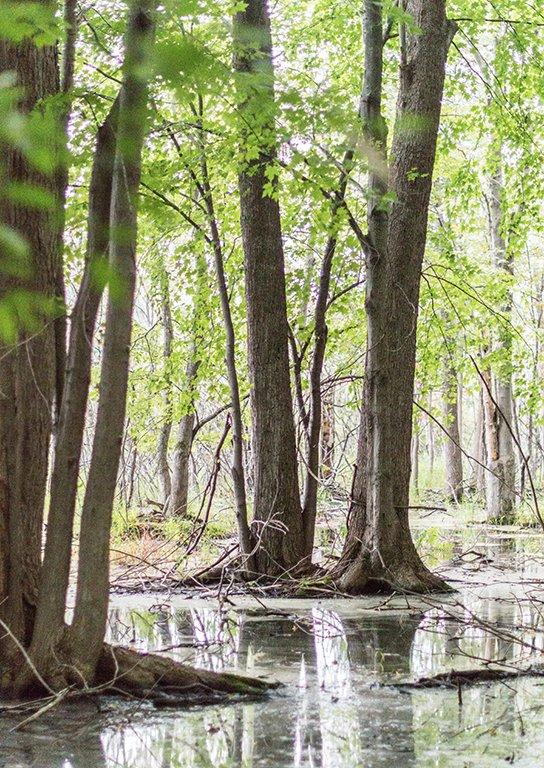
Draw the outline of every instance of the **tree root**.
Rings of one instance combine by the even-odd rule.
[[[131,696],[148,699],[159,705],[168,706],[172,704],[189,701],[193,703],[211,702],[226,695],[261,696],[269,690],[279,687],[279,683],[269,682],[264,680],[226,672],[222,673],[199,669],[183,664],[157,654],[140,653],[130,649],[105,644],[99,660],[95,684],[107,691],[127,694]]]
[[[178,706],[193,703],[213,703],[233,695],[255,698],[260,697],[281,684],[239,674],[214,672],[195,668],[157,654],[145,653],[104,643],[93,679],[88,681],[72,661],[66,634],[55,650],[43,655],[37,667],[22,659],[18,667],[11,670],[10,680],[4,679],[1,693],[9,697],[26,699],[45,694],[54,698],[62,691],[63,698],[107,694],[121,695],[125,697],[149,700],[159,706]]]
[[[415,689],[448,688],[457,689],[462,685],[467,685],[505,680],[531,676],[544,677],[544,665],[537,665],[526,669],[504,670],[488,668],[464,670],[454,670],[429,677],[423,677],[415,681],[399,683],[390,683],[389,686],[401,689]]]

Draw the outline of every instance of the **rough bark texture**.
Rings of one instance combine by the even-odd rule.
[[[500,353],[502,358],[488,383],[489,391],[484,393],[486,404],[486,435],[488,466],[490,471],[486,473],[486,508],[488,521],[501,524],[513,523],[515,519],[514,511],[515,501],[515,456],[514,443],[511,432],[513,421],[513,406],[511,362],[511,341],[509,329],[501,329],[500,336],[495,345],[495,351]],[[513,275],[513,264],[512,257],[507,248],[503,232],[502,199],[502,173],[499,149],[498,166],[490,181],[490,198],[489,205],[491,238],[495,268],[509,276]],[[503,316],[510,317],[512,305],[511,291],[508,287],[501,311]]]
[[[255,560],[257,571],[271,576],[291,569],[301,562],[305,553],[301,508],[298,485],[292,398],[290,383],[288,349],[288,328],[285,287],[285,273],[280,211],[276,194],[265,196],[265,188],[269,180],[264,171],[275,162],[276,154],[273,120],[274,94],[270,22],[266,0],[249,0],[245,9],[236,15],[234,24],[235,66],[240,106],[243,117],[243,142],[257,141],[259,156],[248,163],[239,176],[242,233],[245,258],[245,271],[248,329],[248,349],[252,415],[252,433],[255,476],[253,533],[258,543]]]
[[[459,410],[458,384],[457,373],[453,367],[448,365],[445,376],[443,408],[444,412],[444,424],[447,434],[444,445],[444,455],[446,475],[446,485],[445,490],[446,498],[458,504],[462,499],[463,493],[463,476],[462,453],[460,445]]]
[[[47,530],[38,608],[30,653],[39,668],[55,644],[64,626],[66,595],[68,585],[80,459],[85,424],[86,408],[91,376],[92,346],[98,310],[104,286],[103,277],[108,257],[110,208],[118,105],[117,100],[98,132],[90,184],[87,241],[87,255],[82,280],[72,314],[67,368],[54,456]]]
[[[132,3],[125,41],[124,77],[119,108],[117,146],[114,168],[111,207],[110,266],[120,285],[114,294],[109,290],[97,416],[91,460],[82,510],[78,580],[72,634],[74,664],[85,679],[93,679],[104,637],[107,618],[109,584],[109,548],[111,519],[124,425],[136,271],[137,201],[141,167],[141,155],[146,130],[147,94],[146,80],[149,49],[153,35],[153,0],[138,0]]]
[[[55,381],[54,313],[44,312],[39,304],[55,297],[59,241],[57,210],[23,206],[10,201],[9,194],[2,194],[0,222],[17,233],[28,245],[28,268],[17,269],[17,261],[11,264],[13,272],[2,274],[0,299],[6,308],[11,306],[17,335],[14,344],[0,343],[0,375],[2,396],[0,400],[0,614],[20,640],[29,641],[37,596],[40,561],[44,502],[52,421],[52,405]],[[18,106],[23,113],[30,113],[38,102],[59,93],[59,78],[56,48],[51,46],[37,47],[28,39],[16,44],[0,38],[0,71],[15,71],[17,85],[23,92]],[[41,174],[28,164],[22,156],[10,146],[2,146],[3,190],[8,191],[7,183],[33,183],[58,199],[57,177],[53,168],[50,175]],[[21,316],[17,314],[17,296],[25,295],[37,315],[33,328],[21,324]],[[21,310],[25,323],[29,317],[26,307]],[[14,255],[6,252],[6,260]]]
[[[453,31],[446,19],[444,0],[409,0],[406,9],[421,32],[417,35],[406,30],[406,43],[403,47],[396,123],[392,148],[388,189],[396,195],[389,212],[386,240],[383,225],[377,228],[378,239],[372,230],[373,216],[380,214],[380,200],[371,197],[369,204],[369,245],[367,257],[367,321],[366,408],[368,449],[366,524],[359,551],[339,582],[345,590],[354,592],[380,587],[421,592],[445,587],[444,583],[428,571],[417,554],[409,528],[409,482],[417,319],[421,270],[426,240],[428,210],[439,122],[447,53]],[[366,56],[370,58],[367,77],[371,80],[375,122],[379,125],[379,95],[381,89],[382,29],[380,7],[369,0],[365,4],[366,14],[373,19],[365,34]],[[374,37],[367,39],[370,29],[374,29]]]

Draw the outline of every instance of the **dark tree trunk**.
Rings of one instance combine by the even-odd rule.
[[[20,640],[27,642],[31,634],[37,597],[41,550],[44,502],[52,421],[52,407],[55,385],[55,348],[54,315],[42,311],[40,301],[53,299],[56,295],[59,252],[59,210],[19,205],[3,193],[0,208],[0,222],[15,232],[28,245],[28,271],[23,269],[17,274],[16,254],[5,254],[12,269],[11,275],[3,274],[0,298],[5,308],[11,308],[15,339],[0,344],[0,375],[2,394],[0,401],[0,614]],[[19,104],[21,112],[27,114],[36,108],[37,103],[59,93],[59,77],[56,46],[37,47],[28,38],[16,44],[0,38],[0,71],[14,71],[22,94]],[[58,199],[57,168],[52,168],[50,174],[42,174],[29,165],[19,152],[9,146],[3,146],[1,162],[3,183],[33,184]],[[22,326],[16,311],[15,296],[23,291],[37,316],[35,327]],[[60,120],[57,129],[61,134]]]
[[[248,327],[248,348],[255,477],[253,533],[258,542],[255,560],[257,570],[267,576],[282,573],[300,564],[305,555],[302,514],[298,486],[295,434],[289,368],[285,273],[280,211],[276,185],[265,195],[269,181],[265,171],[276,163],[276,143],[274,133],[274,79],[269,15],[266,0],[249,0],[245,9],[236,15],[234,25],[235,61],[240,109],[243,116],[243,143],[259,138],[258,157],[248,163],[239,176],[242,233],[245,258],[245,272]]]
[[[42,582],[31,651],[35,663],[39,668],[56,643],[64,627],[66,596],[68,586],[75,510],[81,451],[84,432],[87,401],[91,377],[92,347],[97,315],[104,284],[99,275],[104,274],[108,256],[110,207],[118,105],[117,99],[104,123],[98,131],[89,192],[89,203],[86,262],[80,287],[72,315],[67,369],[55,449],[51,484],[47,534],[42,571]]]
[[[444,394],[444,425],[447,432],[444,445],[444,453],[446,477],[445,495],[451,501],[458,503],[462,500],[463,492],[463,476],[462,453],[460,441],[458,384],[457,371],[449,364],[445,372]]]
[[[453,30],[446,19],[444,0],[409,0],[406,9],[419,29],[418,35],[406,30],[406,42],[403,46],[397,114],[391,157],[388,190],[395,195],[389,211],[386,239],[383,225],[377,227],[377,237],[372,230],[373,216],[384,216],[379,198],[370,196],[366,307],[367,315],[366,406],[368,446],[367,467],[367,520],[359,552],[342,577],[340,584],[346,591],[359,592],[376,586],[420,592],[446,587],[443,581],[429,572],[418,556],[409,529],[410,456],[415,365],[417,319],[421,270],[426,240],[428,211],[444,81],[446,57]],[[365,5],[367,15],[372,14],[374,37],[366,40],[367,56],[373,57],[368,79],[374,71],[373,105],[378,101],[374,122],[379,124],[379,94],[381,90],[382,35],[381,7],[369,0]]]
[[[151,17],[154,12],[153,0],[137,0],[132,3],[126,34],[124,76],[119,109],[117,146],[114,167],[111,207],[110,267],[120,284],[114,296],[110,290],[108,301],[98,407],[92,454],[82,510],[77,590],[71,637],[74,665],[85,680],[93,680],[102,647],[106,627],[109,590],[109,547],[112,510],[124,428],[135,281],[136,276],[137,202],[141,168],[141,157],[147,122],[147,75],[153,24]]]

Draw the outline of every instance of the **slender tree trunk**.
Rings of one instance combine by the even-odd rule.
[[[395,196],[388,215],[388,227],[379,226],[377,239],[369,225],[366,304],[367,314],[366,409],[368,444],[367,469],[367,522],[358,554],[339,581],[344,589],[357,593],[377,585],[419,592],[446,587],[444,582],[429,572],[418,556],[409,529],[410,458],[417,322],[421,269],[426,239],[428,211],[444,81],[446,59],[453,28],[446,19],[444,0],[409,0],[406,9],[419,29],[417,35],[405,29],[402,34],[400,85],[388,189]],[[374,89],[378,96],[377,123],[381,88],[382,36],[381,7],[369,0],[365,4],[366,14],[372,14],[373,24],[366,23],[367,35],[372,28],[375,34],[369,40],[373,64],[366,77],[374,70]],[[370,220],[384,206],[371,197],[369,214]]]
[[[187,413],[180,419],[173,461],[173,467],[170,498],[167,510],[168,515],[182,518],[187,515],[189,488],[189,478],[190,460],[193,441],[193,432],[195,424],[195,412],[193,398]],[[200,363],[195,343],[192,348],[191,357],[186,368],[186,388],[193,394]]]
[[[317,497],[319,473],[320,443],[323,410],[322,403],[321,380],[326,348],[328,331],[326,317],[329,298],[329,289],[334,257],[338,242],[337,222],[336,218],[346,193],[348,178],[355,150],[349,149],[345,154],[338,193],[332,205],[331,217],[333,233],[328,238],[320,271],[317,297],[314,314],[314,330],[315,340],[310,371],[310,399],[311,407],[308,431],[308,447],[306,459],[306,475],[302,508],[306,554],[310,561],[312,556],[317,508]]]
[[[91,373],[94,334],[98,310],[104,286],[103,279],[108,258],[110,205],[114,159],[118,104],[116,100],[105,121],[98,131],[89,192],[89,203],[86,263],[76,302],[72,313],[67,372],[55,447],[51,484],[47,534],[42,571],[42,582],[31,651],[35,663],[41,666],[56,643],[64,627],[65,607],[69,576],[73,530],[80,462]]]
[[[485,429],[483,401],[483,395],[480,387],[477,397],[475,409],[475,418],[474,429],[471,452],[471,457],[473,457],[470,485],[471,492],[483,497],[485,493],[485,486],[484,467],[486,462]]]
[[[489,382],[490,391],[486,397],[487,427],[486,431],[487,437],[488,471],[486,478],[486,504],[488,521],[501,524],[513,523],[515,519],[514,511],[515,503],[515,463],[514,442],[510,431],[513,427],[513,411],[511,343],[510,329],[502,330],[494,349],[504,358],[498,362]],[[502,189],[503,184],[501,158],[501,148],[498,149],[497,167],[490,180],[490,218],[491,238],[496,269],[509,277],[513,274],[513,263],[512,256],[507,249],[503,234]],[[511,314],[512,300],[510,287],[505,289],[505,298],[502,311],[508,318]]]
[[[323,410],[321,432],[321,452],[320,475],[324,480],[331,478],[334,472],[335,426],[335,407],[334,388],[331,386],[323,396]]]
[[[161,303],[161,318],[163,333],[163,358],[165,377],[163,394],[164,420],[160,431],[157,448],[157,463],[162,500],[165,510],[169,501],[172,488],[170,469],[168,459],[168,448],[172,425],[172,394],[171,371],[171,361],[173,338],[173,327],[170,302],[169,279],[165,269],[160,277]]]
[[[9,194],[3,194],[0,204],[0,221],[28,245],[28,269],[23,266],[17,275],[18,255],[7,250],[4,255],[13,272],[3,274],[0,295],[4,311],[11,311],[15,339],[0,342],[0,375],[2,396],[0,400],[0,615],[19,639],[26,643],[31,635],[37,598],[41,552],[43,517],[55,382],[55,354],[54,313],[43,313],[41,301],[54,300],[59,252],[58,210],[23,205],[11,200]],[[59,92],[59,77],[56,46],[36,46],[29,38],[16,43],[0,37],[0,71],[13,71],[22,94],[18,105],[21,113],[28,114]],[[5,192],[8,184],[34,184],[58,200],[58,182],[55,167],[49,175],[39,173],[12,147],[4,145],[0,162]],[[36,313],[37,325],[31,329],[20,324],[16,300],[23,292]],[[54,6],[44,3],[44,10]],[[57,129],[61,132],[60,120]]]
[[[412,483],[413,489],[417,497],[419,494],[419,433],[416,428],[415,433],[412,438],[412,452],[411,450],[412,458],[411,457],[412,464]]]
[[[217,220],[209,173],[204,132],[201,132],[201,164],[202,182],[209,229],[214,253],[214,261],[226,338],[225,356],[231,402],[233,453],[231,470],[235,500],[240,550],[245,559],[245,566],[249,572],[255,569],[252,555],[253,543],[249,527],[245,481],[243,441],[243,424],[236,358],[236,340],[224,265],[223,248]]]
[[[242,234],[244,251],[248,329],[248,348],[255,475],[253,534],[258,542],[255,560],[257,571],[269,575],[280,574],[298,565],[305,557],[303,525],[298,485],[295,435],[288,352],[288,328],[285,285],[285,273],[280,211],[276,185],[272,184],[272,194],[264,194],[270,182],[266,172],[276,164],[276,142],[274,134],[274,82],[270,22],[266,0],[249,0],[245,9],[236,15],[234,23],[235,64],[240,109],[244,120],[243,141],[259,139],[258,157],[248,163],[239,176]]]
[[[446,475],[446,484],[445,493],[447,498],[451,501],[458,503],[462,500],[463,492],[463,478],[462,451],[460,445],[459,412],[458,383],[457,373],[454,367],[448,363],[445,371],[444,394],[444,425],[448,434],[445,439],[444,446],[444,455]]]
[[[153,0],[135,0],[131,6],[125,41],[124,77],[119,110],[117,146],[114,169],[111,209],[110,266],[119,281],[119,290],[109,294],[107,310],[98,407],[92,454],[82,511],[77,591],[71,636],[74,665],[85,680],[93,679],[102,648],[106,626],[109,591],[109,547],[112,510],[124,427],[136,272],[137,202],[141,168],[141,157],[147,122],[147,77],[151,43],[153,36]]]

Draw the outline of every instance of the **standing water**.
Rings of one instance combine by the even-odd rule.
[[[259,702],[240,702],[163,711],[141,703],[123,703],[113,700],[60,708],[15,731],[18,720],[4,715],[0,720],[0,767],[5,768],[170,768],[281,768],[289,766],[331,768],[429,766],[539,766],[544,764],[544,679],[535,676],[451,689],[404,688],[398,684],[443,672],[489,666],[511,671],[540,663],[544,641],[544,562],[541,535],[495,534],[489,535],[484,546],[467,543],[457,546],[452,565],[440,571],[460,590],[452,596],[421,599],[379,596],[362,599],[289,600],[221,595],[220,599],[156,595],[115,597],[110,620],[110,640],[146,650],[157,650],[197,666],[215,670],[234,669],[280,681],[285,685]]]

